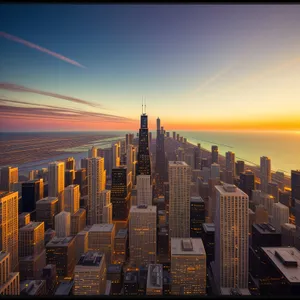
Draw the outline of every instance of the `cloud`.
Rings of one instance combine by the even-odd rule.
[[[37,50],[41,52],[43,52],[56,58],[71,64],[81,68],[87,68],[77,62],[59,54],[42,47],[39,46],[30,42],[4,32],[0,32],[0,37],[2,37],[15,42],[22,44],[26,46]]]
[[[72,97],[44,91],[34,89],[10,83],[0,82],[0,89],[16,92],[24,92],[33,93],[46,96],[52,97],[69,101],[76,103],[87,105],[94,107],[102,107],[102,105],[94,103],[84,100]]]

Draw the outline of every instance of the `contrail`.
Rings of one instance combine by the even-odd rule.
[[[22,44],[26,46],[37,50],[41,52],[43,52],[47,54],[57,58],[61,60],[76,66],[82,68],[86,68],[86,67],[73,60],[70,59],[64,56],[49,50],[45,48],[39,46],[30,42],[4,32],[0,32],[0,37],[2,37],[15,42]]]

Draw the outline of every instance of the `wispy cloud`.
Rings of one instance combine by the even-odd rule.
[[[42,47],[39,46],[28,41],[24,40],[20,38],[4,32],[0,32],[0,37],[2,37],[15,42],[22,44],[26,46],[37,50],[41,52],[43,52],[56,58],[71,64],[77,66],[81,68],[86,68],[86,67],[75,61],[71,59],[59,54]]]
[[[103,106],[92,102],[76,98],[55,93],[43,91],[26,87],[15,84],[10,83],[0,82],[0,89],[15,92],[25,92],[38,94],[42,95],[56,98],[69,101],[76,103],[92,106],[90,107],[98,107],[103,108]]]

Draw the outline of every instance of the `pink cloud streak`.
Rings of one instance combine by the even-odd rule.
[[[22,44],[26,46],[37,50],[41,52],[43,52],[47,54],[57,58],[61,60],[76,66],[82,68],[86,68],[86,67],[71,59],[42,47],[39,46],[30,42],[4,32],[0,32],[0,37],[2,37],[15,42]]]

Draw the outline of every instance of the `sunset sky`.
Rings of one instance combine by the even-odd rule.
[[[300,5],[122,5],[2,5],[0,9],[0,125],[1,131],[86,130],[136,130],[139,126],[142,99],[146,100],[151,130],[155,128],[155,119],[159,116],[167,130],[300,130]]]

